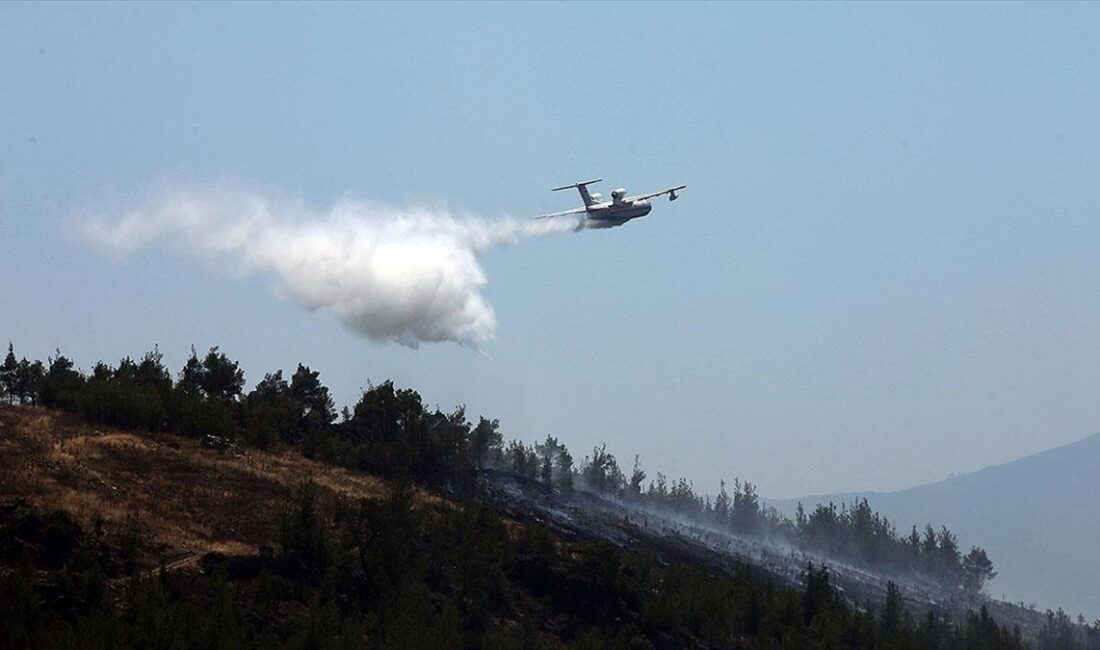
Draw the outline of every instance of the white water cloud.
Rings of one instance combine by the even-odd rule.
[[[269,197],[260,193],[222,187],[196,187],[166,191],[144,205],[117,215],[93,215],[80,221],[82,236],[119,255],[153,244],[179,245],[194,254],[232,263],[245,271],[269,274],[277,280],[277,293],[310,309],[331,309],[350,329],[375,341],[395,341],[415,348],[420,342],[453,342],[473,347],[493,337],[497,325],[494,310],[481,291],[488,282],[478,256],[493,248],[576,227],[577,220],[486,219],[467,215],[456,215],[444,208],[421,207],[401,209],[364,201],[342,199],[326,210],[312,209],[299,200]]]

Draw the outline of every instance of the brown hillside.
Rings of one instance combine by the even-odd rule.
[[[203,448],[199,441],[172,435],[138,434],[92,426],[64,413],[38,408],[0,406],[0,501],[24,500],[36,509],[68,511],[89,532],[100,517],[106,541],[117,543],[141,530],[139,563],[149,569],[164,563],[178,565],[212,551],[227,554],[253,554],[263,545],[275,546],[279,536],[278,523],[296,488],[309,478],[315,479],[323,503],[385,496],[387,487],[380,479],[309,460],[295,450],[268,452],[251,449],[220,451]]]

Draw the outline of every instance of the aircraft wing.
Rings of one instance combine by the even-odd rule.
[[[531,217],[534,219],[543,219],[578,214],[586,213],[587,209],[585,207],[581,207],[570,210]]]
[[[676,187],[670,188],[657,192],[641,195],[628,197],[623,201],[628,202],[637,201],[652,198],[666,194],[670,194],[670,200],[674,200],[678,198],[675,193],[686,188],[686,185],[681,185]]]

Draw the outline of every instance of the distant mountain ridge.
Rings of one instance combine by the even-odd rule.
[[[944,524],[958,534],[964,551],[974,544],[986,549],[1000,574],[988,588],[993,596],[1051,607],[1061,606],[1073,614],[1082,613],[1091,620],[1100,616],[1100,433],[1079,441],[996,466],[899,491],[816,495],[793,499],[766,501],[782,512],[792,514],[800,501],[808,511],[819,503],[848,503],[865,497],[874,510],[888,516],[900,532],[908,531],[912,524],[921,529],[925,523]]]

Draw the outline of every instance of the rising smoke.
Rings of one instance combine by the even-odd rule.
[[[376,341],[394,341],[413,348],[422,342],[449,341],[473,347],[493,337],[497,325],[494,310],[481,291],[488,282],[478,256],[495,247],[513,244],[520,240],[575,228],[578,222],[570,219],[490,219],[454,214],[444,208],[422,207],[399,209],[365,201],[342,199],[323,212],[307,206],[299,199],[274,198],[253,192],[219,186],[167,190],[141,207],[113,216],[96,215],[81,220],[82,235],[114,253],[124,254],[157,242],[181,245],[191,253],[229,263],[247,272],[268,273],[276,279],[276,293],[309,309],[331,308],[351,330]]]

